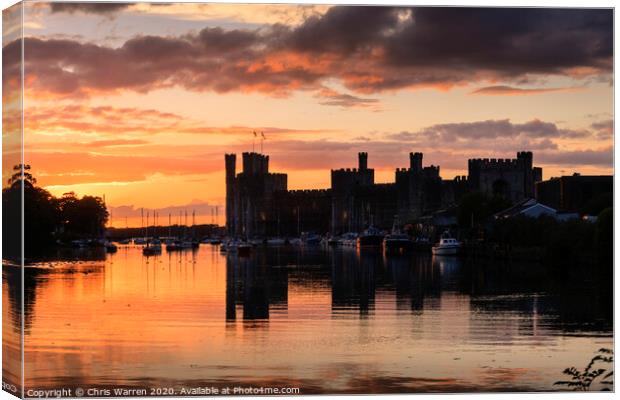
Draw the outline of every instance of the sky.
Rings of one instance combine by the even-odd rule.
[[[329,188],[331,168],[356,167],[357,151],[367,151],[378,182],[393,182],[395,168],[408,167],[408,152],[424,152],[424,164],[440,165],[443,179],[466,174],[468,158],[514,158],[519,150],[533,150],[535,165],[543,167],[544,179],[563,174],[613,174],[613,15],[610,9],[428,8],[284,5],[101,3],[26,3],[24,11],[24,119],[25,159],[40,184],[54,194],[105,195],[114,226],[140,225],[140,209],[158,210],[161,219],[195,210],[199,224],[213,221],[214,206],[219,206],[217,222],[224,223],[224,153],[238,153],[238,170],[241,152],[261,149],[270,156],[271,171],[288,173],[289,189]],[[19,74],[19,36],[19,12],[3,14],[3,100],[15,92]],[[3,109],[5,155],[12,150],[7,136],[19,131],[19,112],[6,105]],[[254,140],[253,131],[264,132],[266,141]]]

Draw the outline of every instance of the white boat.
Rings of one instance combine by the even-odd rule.
[[[459,253],[461,248],[461,243],[454,238],[448,236],[445,234],[440,238],[440,242],[434,246],[433,245],[432,252],[433,255],[455,255]]]

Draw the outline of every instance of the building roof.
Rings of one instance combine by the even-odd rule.
[[[537,217],[541,215],[553,215],[557,214],[557,210],[553,208],[540,203],[536,199],[530,198],[522,201],[509,208],[499,212],[494,215],[495,219],[507,218],[516,217],[514,216],[523,215]]]

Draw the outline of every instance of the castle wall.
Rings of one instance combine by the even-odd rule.
[[[501,196],[515,202],[534,196],[534,185],[537,179],[542,179],[542,168],[533,168],[533,157],[531,152],[519,152],[516,159],[470,159],[468,162],[469,173],[468,178],[470,189],[474,191],[478,191],[490,196]]]
[[[368,153],[359,153],[358,168],[335,169],[331,171],[331,188],[323,190],[287,190],[287,174],[269,173],[269,157],[258,153],[243,153],[243,168],[241,173],[236,174],[236,155],[230,154],[225,155],[226,169],[226,213],[228,234],[243,237],[298,236],[303,232],[342,234],[349,231],[361,231],[372,225],[388,230],[395,221],[404,224],[435,211],[456,205],[464,194],[473,191],[479,191],[491,195],[501,195],[515,202],[534,195],[534,183],[542,179],[542,169],[532,167],[532,152],[519,152],[516,159],[472,159],[468,161],[469,175],[448,181],[442,181],[439,166],[423,166],[423,153],[410,153],[409,167],[395,170],[394,184],[374,184],[374,170],[368,167]]]

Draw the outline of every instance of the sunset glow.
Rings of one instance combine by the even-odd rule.
[[[213,207],[218,206],[217,223],[224,224],[224,153],[261,150],[270,156],[271,170],[288,173],[289,189],[329,187],[329,169],[355,166],[358,151],[366,151],[379,182],[393,182],[395,168],[407,166],[409,151],[422,151],[427,164],[440,165],[443,179],[466,174],[468,157],[509,158],[522,149],[533,151],[535,165],[543,167],[544,179],[563,174],[613,174],[613,105],[611,13],[600,10],[521,9],[505,14],[503,9],[408,9],[281,5],[128,4],[26,3],[24,16],[25,80],[25,163],[30,164],[39,183],[55,195],[71,192],[105,196],[115,226],[139,226],[141,208],[158,209],[164,225],[181,210],[196,211],[198,223],[214,222]],[[4,109],[5,136],[20,129],[18,110]],[[20,83],[13,78],[18,65],[3,65],[5,87]],[[5,53],[18,51],[19,39],[3,43]],[[253,131],[264,132],[267,140],[254,139]],[[561,33],[547,36],[549,28]]]

